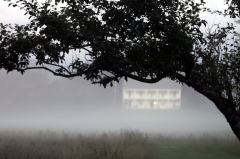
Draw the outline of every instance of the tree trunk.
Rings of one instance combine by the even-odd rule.
[[[222,112],[230,126],[232,130],[239,140],[240,142],[240,113],[236,111],[232,105],[226,102],[223,102],[219,100],[219,101],[214,102],[218,109]]]
[[[179,81],[184,83],[193,88],[198,92],[202,94],[214,103],[216,106],[225,117],[231,128],[234,134],[235,134],[239,141],[240,141],[240,112],[236,109],[238,108],[234,106],[233,101],[232,101],[221,96],[221,93],[217,91],[214,91],[213,88],[210,88],[206,86],[202,83],[198,83],[193,80],[189,79],[187,79],[183,76],[180,74],[175,77],[179,80]]]
[[[232,129],[234,133],[237,137],[239,140],[240,142],[240,118],[239,114],[230,114],[232,115],[225,116],[227,120],[230,125],[230,126]]]
[[[205,89],[199,90],[198,86],[195,90],[204,95],[213,102],[223,115],[224,115],[232,130],[240,142],[240,114],[236,109],[236,107],[231,103],[233,102],[220,96],[213,91],[211,90],[207,90]]]

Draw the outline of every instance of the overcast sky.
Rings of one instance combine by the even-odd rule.
[[[5,23],[14,23],[23,24],[28,22],[28,20],[27,16],[24,16],[24,11],[19,9],[19,8],[8,7],[8,2],[6,2],[2,0],[0,0],[0,22]],[[222,4],[224,4],[224,0],[207,0],[206,5],[206,6],[211,8],[213,9],[217,9],[222,10],[227,7]],[[204,14],[202,14],[202,18],[203,18],[210,22],[213,22],[214,18],[214,15]],[[227,20],[229,23],[229,19],[224,19],[221,17],[219,17],[217,16],[215,21],[217,22],[221,22],[225,23]],[[37,0],[40,2],[44,2],[46,0]]]
[[[24,24],[28,23],[28,16],[24,15],[24,11],[19,9],[18,7],[8,7],[9,2],[3,1],[5,0],[0,0],[0,22],[5,24],[10,23],[14,24],[15,23],[20,24]],[[234,20],[229,18],[224,18],[220,16],[214,15],[212,15],[208,13],[202,13],[201,16],[201,18],[206,20],[209,22],[207,27],[205,28],[203,25],[202,29],[203,31],[208,28],[210,28],[213,24],[214,23],[221,23],[222,25],[226,25],[227,22],[234,22]],[[224,0],[205,0],[206,2],[206,7],[208,7],[214,10],[221,10],[223,11],[226,6],[224,6]],[[67,61],[71,61],[72,58],[70,54],[67,57]],[[38,0],[38,2],[45,2],[45,0]],[[82,56],[80,57],[85,58],[83,54],[80,55]],[[17,0],[11,0],[14,2]],[[52,0],[53,2],[55,1],[53,0]],[[198,1],[200,0],[196,0]]]

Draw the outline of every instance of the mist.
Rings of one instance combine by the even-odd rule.
[[[1,80],[0,87],[0,131],[13,131],[43,131],[48,130],[62,132],[92,133],[113,132],[118,132],[122,130],[137,130],[144,133],[172,135],[176,136],[187,135],[191,134],[196,135],[209,134],[234,136],[225,118],[217,109],[213,103],[192,89],[184,85],[178,84],[165,79],[157,84],[143,84],[139,82],[131,81],[121,81],[112,87],[102,88],[104,86],[94,85],[89,81],[85,80],[81,77],[72,79],[73,80],[56,77],[44,71],[30,71],[22,75],[16,72],[11,72],[7,75],[5,71],[0,71],[0,76]],[[124,106],[124,100],[123,91],[125,87],[130,88],[147,88],[151,89],[162,88],[179,88],[181,91],[181,103],[179,109],[129,109]]]

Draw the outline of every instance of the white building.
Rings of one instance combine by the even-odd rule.
[[[163,79],[163,80],[155,84],[153,84],[143,83],[131,80],[128,81],[123,83],[123,106],[128,109],[180,109],[181,105],[181,91],[182,85],[172,81],[169,79]]]

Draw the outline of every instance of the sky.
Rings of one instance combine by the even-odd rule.
[[[189,112],[183,112],[179,113],[175,112],[149,112],[145,113],[125,112],[121,112],[124,114],[115,114],[110,110],[99,109],[88,112],[83,112],[80,108],[72,109],[69,102],[69,108],[60,110],[60,108],[50,110],[46,107],[36,108],[36,112],[29,115],[29,118],[26,118],[25,110],[18,111],[13,104],[11,109],[3,109],[0,104],[0,128],[18,127],[21,129],[24,128],[53,128],[53,124],[55,129],[76,129],[79,131],[82,129],[87,129],[93,131],[97,130],[102,130],[103,124],[106,128],[106,130],[113,130],[113,131],[126,128],[137,129],[144,131],[148,131],[156,132],[161,131],[167,133],[172,133],[177,130],[180,130],[182,126],[186,126],[184,130],[198,131],[201,132],[213,130],[212,128],[216,126],[216,130],[229,130],[229,127],[226,121],[223,117],[222,114],[215,110],[217,113],[212,114],[208,112],[199,111]],[[24,12],[18,8],[8,7],[8,2],[0,0],[0,23],[10,23],[25,24],[28,22],[28,18],[24,16]],[[210,27],[213,22],[224,24],[233,21],[228,18],[224,18],[219,16],[211,15],[205,13],[200,16],[209,22]],[[224,10],[223,0],[207,0],[206,6],[215,9]],[[21,75],[20,75],[15,77],[17,82]],[[30,112],[34,111],[35,107],[29,110]],[[8,91],[15,91],[13,86],[13,89]],[[4,91],[0,90],[0,95]],[[58,93],[53,90],[53,94]],[[4,85],[4,83],[0,83],[0,85]],[[8,114],[4,115],[4,112]],[[64,128],[61,126],[65,125]],[[189,119],[193,121],[192,123]],[[32,81],[33,85],[34,81]],[[43,1],[45,0],[38,0]],[[165,120],[170,119],[172,120]]]
[[[9,2],[3,1],[5,0],[0,0],[0,21],[1,23],[10,24],[8,23],[15,24],[13,23],[20,24],[25,24],[29,22],[28,16],[24,15],[25,12],[17,7],[8,7]],[[208,25],[206,27],[202,26],[201,30],[203,31],[211,27],[214,23],[219,24],[226,25],[227,22],[233,22],[235,21],[229,18],[223,17],[217,15],[213,15],[208,13],[201,13],[201,18],[207,21],[208,21]],[[208,7],[214,10],[218,10],[223,11],[226,7],[226,5],[224,5],[224,0],[207,0],[206,3],[206,7]],[[67,55],[67,61],[71,61],[72,58],[71,55]],[[45,2],[45,0],[38,0],[38,2]],[[81,54],[84,60],[84,58],[85,58],[83,54]],[[17,0],[11,0],[14,2]],[[62,5],[64,4],[60,4],[60,6]],[[51,1],[54,2],[54,1],[55,0]],[[196,0],[198,1],[200,0]]]
[[[0,3],[0,21],[3,23],[11,23],[24,24],[28,22],[28,19],[25,15],[24,17],[24,12],[23,10],[19,10],[19,9],[20,8],[8,7],[8,2],[1,0]],[[224,4],[223,0],[207,0],[206,5],[208,7],[214,10],[224,10],[226,7]],[[206,14],[202,14],[201,17],[209,22],[213,22],[215,16],[213,15]],[[217,16],[215,20],[217,22],[222,22],[224,23],[229,20],[228,18],[224,18],[220,17]],[[46,0],[38,0],[38,2],[43,2]]]

